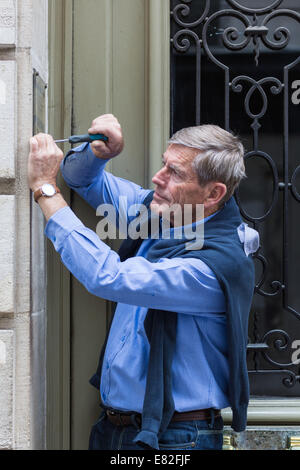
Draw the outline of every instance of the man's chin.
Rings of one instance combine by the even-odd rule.
[[[168,203],[160,203],[160,204],[155,201],[152,201],[150,205],[150,209],[153,214],[169,221],[171,221],[173,217],[173,214],[171,210],[170,212],[170,207]]]
[[[154,201],[152,201],[150,205],[150,211],[159,216],[161,216],[162,211],[163,209],[163,205],[158,203]]]
[[[150,205],[150,210],[154,213],[162,217],[165,212],[169,213],[170,211],[170,207],[168,203],[169,202],[160,203],[155,200],[153,200]]]

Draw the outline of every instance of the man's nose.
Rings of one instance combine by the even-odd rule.
[[[154,184],[162,186],[166,183],[166,172],[164,167],[163,167],[153,176],[152,181]]]

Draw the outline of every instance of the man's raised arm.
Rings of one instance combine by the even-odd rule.
[[[112,115],[108,114],[99,117],[94,120],[89,130],[89,134],[104,134],[109,139],[106,141],[95,141],[90,145],[86,143],[68,152],[61,166],[62,174],[68,185],[74,189],[88,186],[95,181],[104,168],[107,162],[121,153],[124,147],[124,141],[120,124],[116,118]]]
[[[108,142],[96,141],[91,144],[84,144],[70,151],[63,160],[60,167],[64,179],[70,188],[76,192],[84,199],[95,209],[101,204],[112,204],[119,213],[119,197],[122,195],[127,197],[127,205],[140,204],[145,198],[148,192],[138,185],[132,182],[114,176],[104,170],[107,162],[120,154],[124,147],[124,143],[121,126],[116,118],[111,115],[103,115],[94,120],[89,131],[90,134],[104,133],[108,138]]]

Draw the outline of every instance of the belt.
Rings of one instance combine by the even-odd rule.
[[[135,420],[136,424],[140,425],[142,420],[142,415],[138,413],[134,412],[121,412],[117,410],[107,409],[106,412],[109,421],[116,426],[126,426],[133,425]],[[195,410],[181,413],[177,412],[174,413],[171,421],[180,421],[203,420],[207,420],[212,418],[212,414],[216,418],[221,416],[221,410],[211,408],[209,409]]]

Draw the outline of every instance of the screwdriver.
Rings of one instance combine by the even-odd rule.
[[[108,141],[108,137],[103,134],[86,134],[84,135],[75,135],[68,138],[67,139],[57,140],[53,141],[56,143],[68,142],[71,144],[75,144],[82,143],[86,142],[91,143],[94,141],[99,140],[106,142]]]

